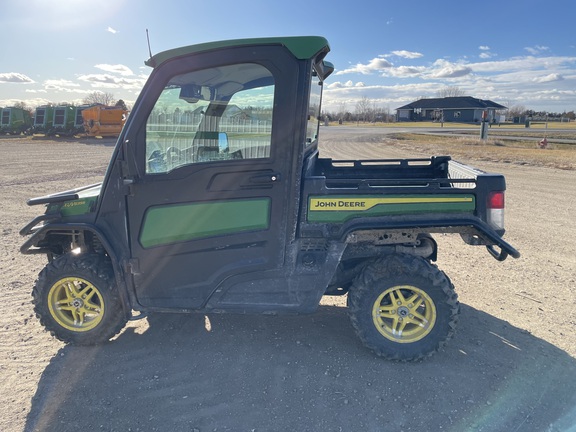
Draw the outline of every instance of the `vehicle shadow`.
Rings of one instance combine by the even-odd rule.
[[[459,331],[448,347],[428,360],[417,363],[399,363],[382,360],[363,347],[355,335],[344,308],[323,305],[316,314],[303,316],[204,315],[156,315],[130,325],[116,340],[98,347],[65,347],[53,358],[41,377],[25,427],[26,431],[65,431],[88,430],[125,431],[404,431],[567,431],[576,426],[576,360],[552,345],[481,311],[463,305]]]

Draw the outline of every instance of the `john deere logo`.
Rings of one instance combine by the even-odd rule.
[[[353,207],[357,208],[359,207],[363,208],[366,207],[366,201],[348,201],[340,200],[336,201],[322,200],[314,200],[313,209],[324,208],[328,207],[329,208],[342,208]]]
[[[80,206],[82,206],[86,204],[86,201],[84,200],[80,201],[73,201],[64,203],[63,207],[66,208],[70,208]]]
[[[343,196],[327,198],[323,197],[310,197],[309,202],[307,220],[313,222],[341,223],[356,217],[374,217],[390,215],[407,214],[465,212],[473,212],[475,208],[475,199],[473,194],[445,194],[435,195],[400,195],[376,196]]]
[[[465,196],[417,197],[413,196],[409,197],[397,197],[377,198],[366,198],[362,197],[344,198],[310,198],[310,211],[359,211],[368,210],[380,205],[394,205],[432,203],[473,203],[473,197],[469,196]]]

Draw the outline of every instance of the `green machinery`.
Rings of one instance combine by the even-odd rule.
[[[18,135],[26,132],[31,129],[32,124],[30,112],[22,108],[12,107],[8,107],[4,108],[0,108],[0,134],[5,135],[3,134]]]
[[[89,106],[85,105],[79,106],[69,105],[61,105],[57,106],[41,106],[36,109],[34,121],[34,133],[43,133],[50,136],[58,135],[71,136],[83,132],[83,124],[82,111]]]

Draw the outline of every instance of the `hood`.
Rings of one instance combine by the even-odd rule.
[[[101,189],[102,184],[100,183],[71,190],[56,193],[28,200],[28,205],[32,205],[47,204],[46,214],[55,214],[59,213],[62,216],[69,216],[86,214],[94,211]]]

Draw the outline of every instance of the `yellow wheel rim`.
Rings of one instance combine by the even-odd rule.
[[[104,303],[102,295],[96,287],[91,283],[84,279],[76,277],[69,277],[58,280],[51,288],[48,293],[48,305],[51,316],[55,319],[58,324],[67,329],[76,332],[82,332],[90,330],[96,327],[101,321],[104,315]]]
[[[398,343],[412,343],[420,340],[430,333],[434,326],[437,317],[436,308],[430,296],[421,289],[407,285],[392,287],[383,292],[376,300],[373,305],[372,314],[374,325],[382,335],[388,339]]]

